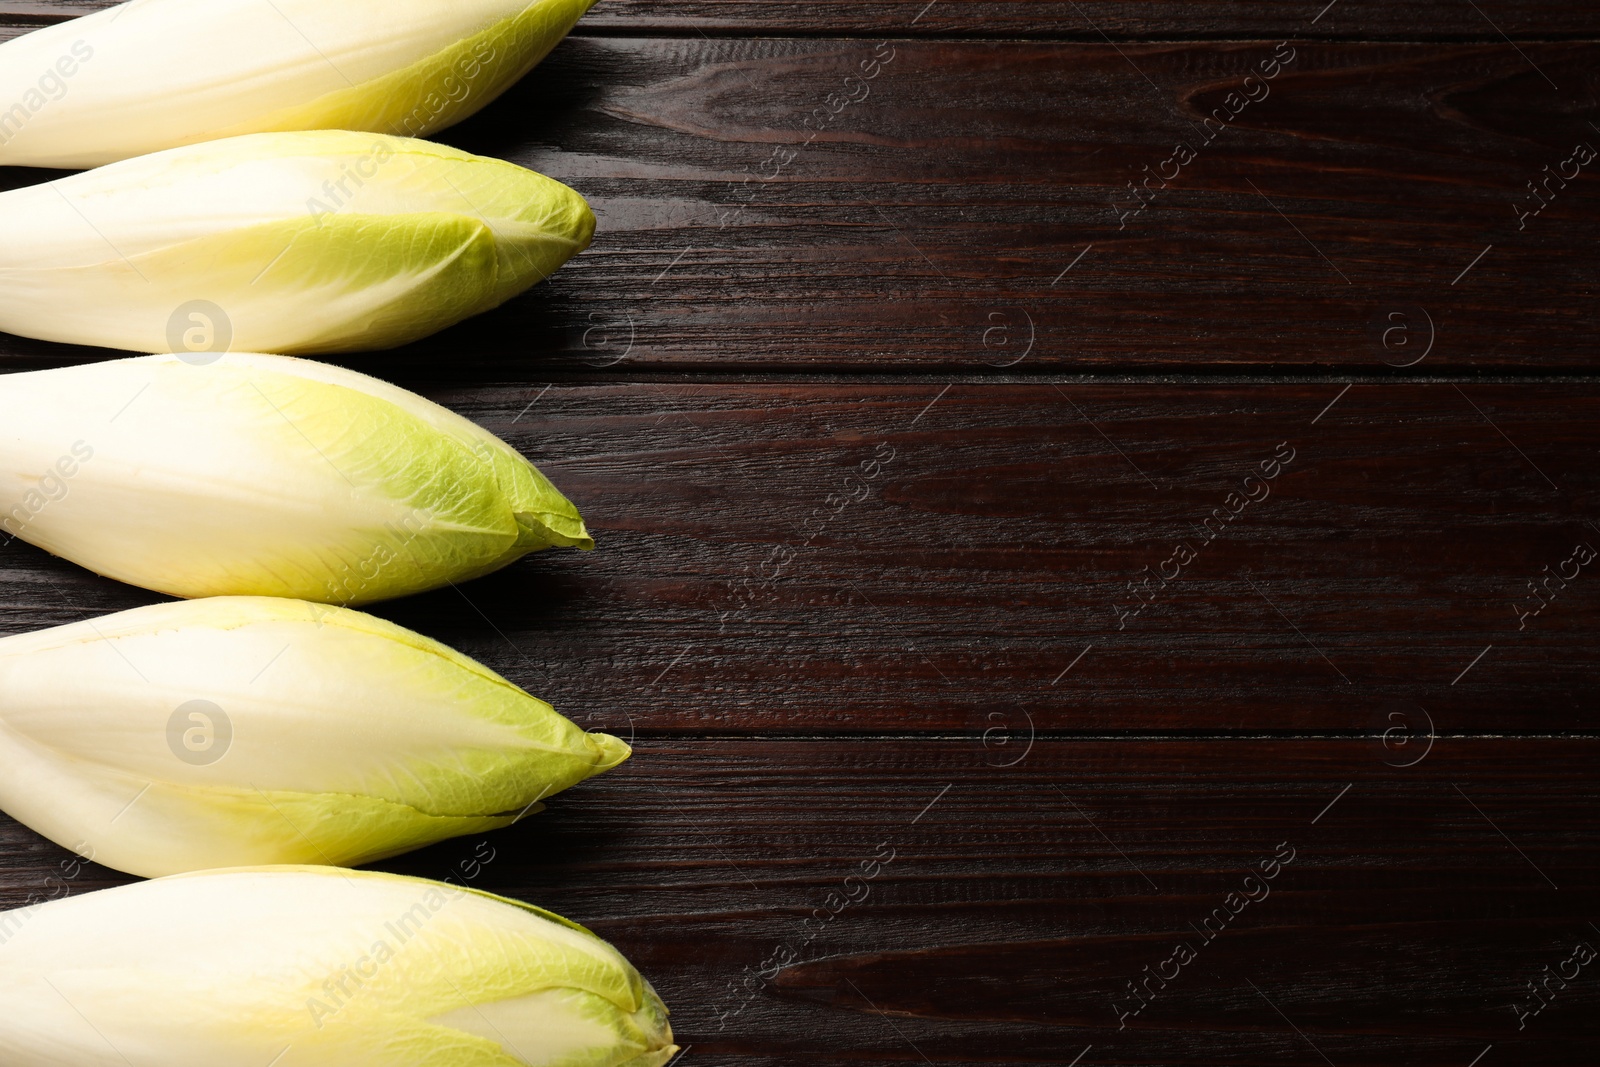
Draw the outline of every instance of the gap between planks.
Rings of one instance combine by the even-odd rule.
[[[1112,734],[1101,731],[1039,730],[1032,736],[1036,742],[1241,742],[1384,741],[1385,733],[1370,731],[1238,731],[1214,730],[1174,731],[1126,731]],[[983,740],[982,733],[965,734],[942,732],[854,732],[843,730],[804,732],[683,732],[660,728],[639,728],[633,738],[642,742],[710,742],[835,743],[839,741],[941,743],[972,744]],[[1551,733],[1460,732],[1437,732],[1427,735],[1438,741],[1600,741],[1600,733],[1575,731]]]

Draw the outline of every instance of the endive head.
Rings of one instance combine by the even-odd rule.
[[[423,141],[368,133],[318,131],[242,136],[144,156],[0,196],[0,329],[30,337],[140,351],[253,351],[301,353],[371,350],[403,344],[495,307],[551,274],[591,241],[595,220],[583,197],[563,184],[524,168]]]
[[[207,872],[106,890],[0,915],[0,978],[0,1059],[10,1067],[217,1067],[223,1065],[305,1067],[661,1067],[675,1052],[666,1009],[652,988],[617,950],[583,928],[539,909],[463,887],[392,875],[311,867],[281,867]]]
[[[147,877],[224,866],[284,863],[362,864],[455,836],[504,827],[537,809],[543,799],[627,759],[629,746],[607,734],[589,733],[482,665],[428,638],[362,613],[278,598],[217,598],[157,605],[0,640],[0,808],[39,832],[110,867]]]
[[[0,101],[12,105],[0,118],[0,164],[82,168],[179,146],[254,132],[341,128],[418,137],[458,122],[492,101],[542,59],[592,5],[593,0],[275,0],[138,0],[31,33],[0,46]]]
[[[209,362],[154,356],[0,376],[0,529],[113,578],[178,596],[271,595],[349,605],[401,596],[486,574],[533,551],[552,546],[594,546],[577,510],[539,471],[510,446],[473,423],[413,393],[352,371],[287,357],[230,353]]]

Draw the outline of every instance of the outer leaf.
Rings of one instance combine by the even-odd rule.
[[[276,1062],[281,1067],[528,1067],[658,1067],[676,1052],[660,998],[616,950],[582,928],[538,909],[469,889],[389,875],[308,866],[207,872],[99,892],[0,917],[0,1058],[10,1067],[209,1067]]]
[[[163,604],[0,641],[0,808],[61,844],[88,852],[105,865],[148,876],[243,863],[364,863],[455,836],[504,826],[528,813],[544,798],[624,761],[629,746],[609,735],[588,733],[477,662],[411,631],[357,612],[274,598],[219,598]]]
[[[270,595],[351,605],[400,596],[476,577],[547,546],[594,546],[577,511],[541,473],[497,437],[420,396],[354,372],[287,357],[233,354],[199,367],[170,356],[152,356],[0,377],[0,529],[114,578],[179,596]]]
[[[497,306],[548,276],[590,243],[595,221],[585,201],[569,187],[523,168],[421,141],[337,131],[244,136],[143,157],[0,196],[0,328],[29,337],[146,351],[232,350],[307,353],[363,350],[401,345]],[[202,307],[207,331],[192,342],[186,332],[195,307]]]
[[[152,152],[246,133],[326,129],[349,129],[418,137],[465,119],[497,97],[543,58],[589,8],[594,0],[347,0],[138,0],[31,33],[0,46],[0,111],[0,164],[85,168]]]

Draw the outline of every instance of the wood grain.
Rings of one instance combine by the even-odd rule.
[[[1383,373],[1399,366],[1504,371],[1589,368],[1599,226],[1591,164],[1563,187],[1553,178],[1546,210],[1519,220],[1537,202],[1527,186],[1568,161],[1577,142],[1598,144],[1594,44],[1294,44],[1276,79],[1259,78],[1274,44],[1074,44],[574,39],[488,111],[444,136],[455,144],[548,172],[590,197],[601,222],[596,244],[544,285],[505,307],[389,357],[392,364],[607,369],[622,377],[657,367],[744,369],[1104,370],[1330,369]],[[0,336],[0,358],[70,359],[90,353]],[[1138,214],[1133,182],[1178,171]],[[1244,101],[1245,80],[1261,98],[1224,124],[1205,120]],[[0,187],[44,180],[50,171],[0,173]],[[1180,142],[1197,154],[1185,167],[1173,160]]]
[[[1600,397],[1562,385],[1340,384],[696,384],[420,387],[529,454],[583,509],[601,545],[595,553],[546,552],[478,582],[373,609],[476,656],[587,724],[655,732],[866,732],[1369,729],[1528,731],[1595,730],[1600,576],[1566,562],[1579,542],[1600,547],[1600,477],[1593,462]],[[0,551],[4,630],[19,632],[154,600],[18,543]]]
[[[486,840],[492,855],[473,884],[535,902],[591,925],[635,960],[675,1010],[675,1027],[693,1059],[732,1064],[901,1062],[1066,1064],[1092,1043],[1083,1063],[1246,1065],[1332,1063],[1464,1066],[1492,1042],[1494,1063],[1575,1064],[1596,1039],[1600,981],[1591,964],[1519,1032],[1512,1003],[1530,1000],[1525,983],[1560,965],[1578,941],[1597,946],[1596,741],[1444,738],[1414,767],[1387,767],[1372,739],[1265,741],[1040,741],[1013,767],[996,768],[977,739],[920,742],[870,740],[645,742],[625,766],[554,799],[548,812]],[[46,891],[64,853],[0,819],[0,904],[22,903],[30,892],[79,892],[127,880],[92,867],[76,883]],[[1197,956],[1120,1032],[1128,982],[1161,965],[1181,941]],[[402,873],[458,878],[482,842],[466,838],[385,865]]]
[[[825,0],[804,4],[786,0],[697,0],[669,3],[658,0],[603,0],[581,21],[579,33],[647,34],[668,32],[751,36],[841,34],[956,37],[1059,37],[1137,39],[1276,37],[1335,37],[1423,39],[1442,37],[1499,40],[1502,32],[1515,39],[1600,33],[1600,16],[1583,6],[1540,0],[1502,0],[1479,8],[1436,0],[1396,0],[1378,5],[1347,0],[1285,3],[1268,0],[1067,0],[936,0],[890,0],[873,4],[862,0]],[[114,0],[2,0],[0,17],[53,22],[111,6]]]
[[[1521,51],[1566,89],[1552,90],[1517,49],[1503,46],[1293,45],[1295,60],[1207,146],[1203,122],[1275,52],[1272,45],[1149,45],[900,44],[872,82],[856,82],[878,46],[844,42],[646,42],[572,41],[495,112],[452,133],[456,143],[553,173],[592,197],[602,222],[596,245],[532,298],[420,347],[419,357],[514,347],[568,365],[655,366],[974,369],[1275,368],[1306,366],[1379,372],[1400,365],[1506,370],[1591,366],[1586,314],[1596,283],[1594,185],[1580,176],[1521,231],[1514,204],[1579,141],[1595,140],[1590,44],[1530,46]],[[1198,155],[1139,216],[1129,186],[1169,160],[1180,141]],[[815,135],[805,125],[841,90],[871,93]]]

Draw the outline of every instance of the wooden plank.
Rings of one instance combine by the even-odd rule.
[[[1595,730],[1600,664],[1600,579],[1572,557],[1577,544],[1600,547],[1600,474],[1594,462],[1600,395],[1594,386],[1454,384],[701,383],[420,386],[532,456],[583,509],[600,543],[596,553],[546,552],[471,585],[377,607],[378,612],[475,655],[588,725],[656,732],[995,731],[997,743],[1048,731],[1370,729],[1410,732]],[[18,543],[0,550],[0,626],[21,632],[155,600]]]
[[[668,4],[655,0],[604,0],[582,21],[582,32],[637,33],[677,32],[763,36],[777,34],[815,36],[818,32],[907,36],[1015,38],[1025,36],[1137,39],[1196,37],[1342,37],[1419,39],[1451,36],[1499,41],[1501,32],[1515,38],[1600,33],[1600,16],[1586,7],[1543,0],[1502,0],[1477,12],[1470,6],[1427,0],[1401,0],[1380,4],[1314,0],[1298,5],[1257,0],[1197,3],[1180,0],[1012,0],[1008,2],[957,0],[892,0],[880,4],[859,0],[823,0],[805,5],[786,0],[705,0]],[[0,3],[0,19],[12,17],[51,22],[113,5],[113,0],[5,0]]]
[[[651,368],[1150,369],[1309,367],[1382,372],[1398,366],[1507,371],[1590,367],[1600,223],[1590,165],[1564,186],[1543,169],[1569,165],[1576,143],[1600,145],[1587,88],[1600,47],[1587,43],[1464,45],[1293,44],[1272,81],[1258,77],[1275,53],[1273,44],[1110,45],[573,39],[495,107],[447,136],[464,147],[520,162],[570,182],[592,200],[601,221],[596,246],[526,297],[392,357],[410,362],[506,363],[536,352],[545,367]],[[74,352],[4,336],[0,358],[68,358]],[[1528,183],[1549,181],[1550,206],[1533,216]],[[1170,184],[1135,198],[1134,184],[1177,170]],[[0,173],[4,186],[40,181],[48,171]],[[1173,161],[1178,143],[1196,152],[1185,167]]]
[[[977,736],[954,740],[644,742],[626,765],[553,800],[550,810],[508,832],[446,844],[384,865],[402,873],[459,880],[540,904],[588,924],[628,953],[672,1005],[679,1038],[696,1060],[730,1064],[921,1062],[989,1064],[1069,1063],[1092,1044],[1081,1064],[1263,1065],[1319,1063],[1464,1067],[1492,1044],[1486,1063],[1578,1064],[1600,1036],[1600,975],[1588,964],[1519,1029],[1514,1005],[1535,1003],[1526,985],[1559,968],[1579,942],[1598,946],[1596,740],[1445,739],[1411,768],[1386,766],[1372,739],[1256,741],[1041,741],[1014,767],[997,769]],[[19,905],[32,893],[76,893],[128,880],[92,866],[76,881],[58,879],[65,853],[0,818],[0,905]],[[1138,1014],[1126,984],[1144,980],[1146,966],[1170,977]],[[1169,960],[1180,942],[1196,955],[1174,975]]]

